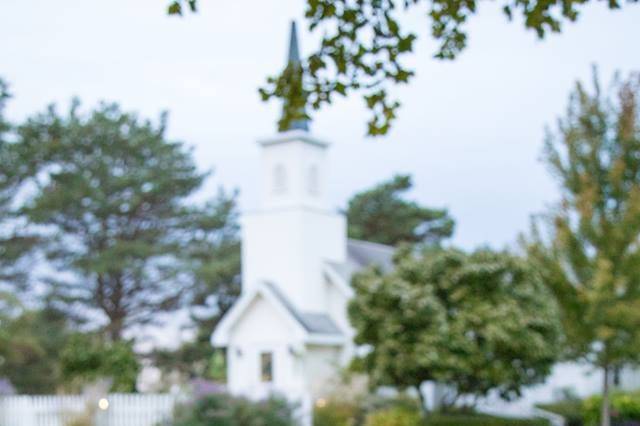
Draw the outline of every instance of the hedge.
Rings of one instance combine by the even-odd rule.
[[[541,409],[562,416],[566,422],[565,426],[584,426],[583,413],[583,404],[582,400],[576,399],[574,400],[567,400],[549,404],[542,404],[536,405]]]
[[[496,417],[480,414],[431,414],[425,422],[425,426],[548,426],[551,424],[545,419],[526,419],[506,418]]]

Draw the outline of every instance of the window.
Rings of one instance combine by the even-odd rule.
[[[282,194],[286,193],[287,189],[287,181],[286,170],[282,164],[277,164],[274,169],[273,182],[273,192],[276,194]]]
[[[273,354],[270,352],[260,353],[260,362],[261,382],[273,382]]]

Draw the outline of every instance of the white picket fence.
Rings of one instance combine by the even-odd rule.
[[[0,426],[66,426],[73,420],[86,411],[88,404],[97,404],[97,401],[89,401],[85,396],[9,396],[0,398]],[[176,396],[168,394],[112,394],[105,396],[109,406],[105,409],[97,409],[93,421],[93,426],[155,426],[162,421],[170,419],[176,402]]]

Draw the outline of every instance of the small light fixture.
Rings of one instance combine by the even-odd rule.
[[[104,398],[101,398],[98,402],[98,406],[100,410],[107,410],[109,407],[109,403],[108,399]]]
[[[327,405],[327,401],[325,399],[321,398],[320,398],[316,400],[316,407],[318,408],[322,408],[326,406]]]

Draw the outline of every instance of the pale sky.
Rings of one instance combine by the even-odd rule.
[[[428,35],[426,18],[417,10],[408,22],[422,31],[413,60],[418,75],[409,86],[396,91],[403,105],[395,128],[384,139],[365,138],[366,110],[358,97],[339,102],[317,114],[311,126],[314,133],[332,142],[329,196],[334,207],[343,207],[351,194],[400,172],[414,175],[415,189],[410,196],[428,205],[448,207],[458,224],[454,243],[470,248],[487,243],[498,248],[513,242],[518,233],[527,229],[530,215],[540,211],[556,198],[556,188],[539,159],[545,124],[552,124],[565,109],[569,92],[576,79],[589,80],[592,64],[598,64],[607,83],[614,70],[640,70],[640,6],[625,6],[622,11],[609,12],[603,4],[589,4],[578,23],[566,26],[563,32],[540,42],[518,22],[508,23],[495,2],[482,2],[479,15],[471,19],[469,48],[454,62],[442,62],[431,58],[436,46]],[[170,111],[170,136],[193,146],[200,168],[216,170],[206,190],[213,195],[218,185],[241,190],[241,207],[248,210],[257,204],[258,150],[255,140],[274,133],[280,105],[261,103],[256,91],[268,75],[276,73],[284,64],[290,19],[299,20],[303,54],[312,51],[315,38],[305,31],[302,0],[225,1],[201,0],[201,13],[181,19],[167,17],[163,0],[0,0],[0,75],[10,82],[14,96],[7,113],[18,121],[54,102],[66,104],[72,96],[79,96],[88,107],[101,100],[117,101],[125,108],[155,119],[162,110]]]

